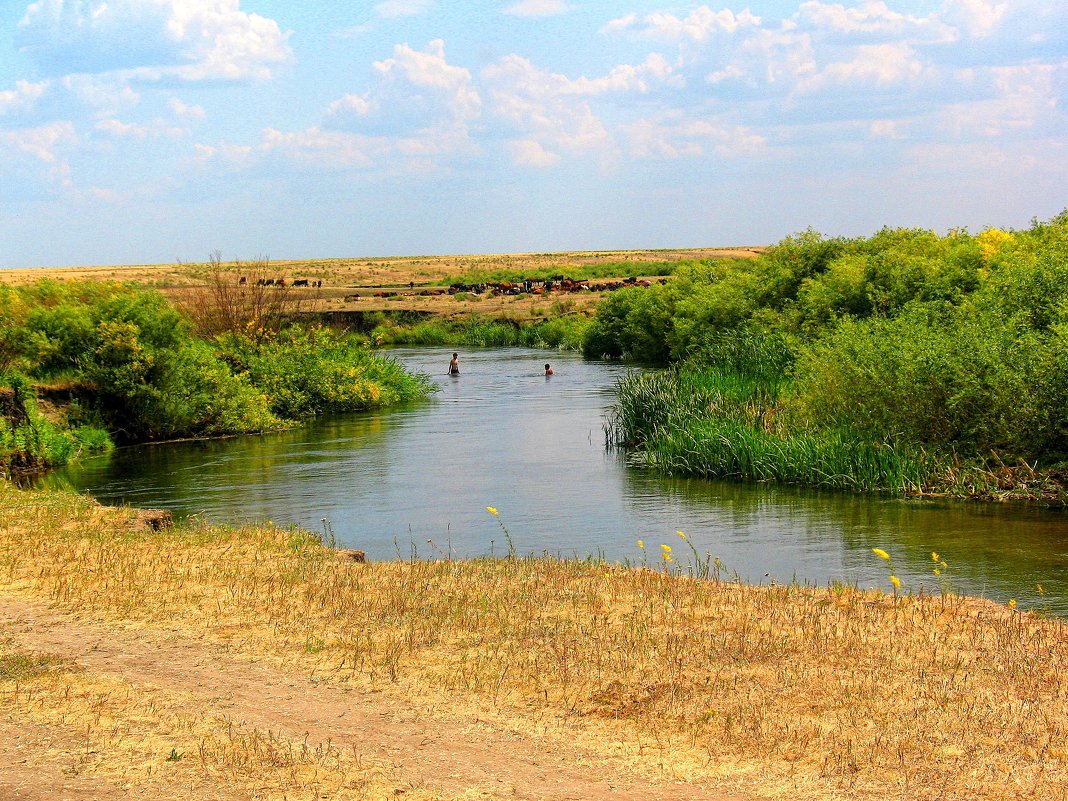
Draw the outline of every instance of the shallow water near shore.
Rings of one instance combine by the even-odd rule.
[[[621,455],[605,451],[602,423],[615,381],[632,367],[583,359],[578,354],[511,348],[461,351],[459,377],[446,376],[451,348],[404,348],[387,351],[406,366],[430,374],[442,388],[431,400],[406,407],[320,420],[299,429],[269,435],[124,448],[51,474],[47,483],[70,485],[107,503],[170,509],[178,519],[196,515],[213,522],[261,522],[300,526],[334,536],[341,545],[364,549],[371,559],[464,557],[508,553],[506,526],[516,552],[661,563],[662,544],[670,546],[674,567],[684,571],[695,561],[690,542],[701,559],[718,558],[728,574],[756,584],[795,581],[823,585],[834,581],[890,590],[888,566],[871,552],[874,546],[889,551],[904,591],[939,593],[944,580],[956,591],[1068,615],[1068,515],[1059,510],[948,501],[926,501],[820,492],[787,487],[665,478],[627,465]],[[934,575],[933,551],[950,565],[941,577]],[[542,375],[545,361],[553,363],[554,376]]]

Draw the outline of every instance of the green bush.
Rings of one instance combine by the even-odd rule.
[[[66,420],[51,421],[41,413],[29,379],[18,372],[0,372],[0,472],[18,471],[27,472],[64,464],[82,453],[97,452],[110,449],[113,443],[106,431],[90,425],[72,425]]]
[[[218,340],[225,357],[248,383],[259,392],[273,414],[286,419],[300,419],[321,414],[359,410],[422,398],[434,390],[428,377],[409,373],[393,360],[375,355],[354,336],[320,327],[306,329],[294,326],[282,330],[276,337],[259,344],[231,336]]]
[[[181,315],[157,292],[117,284],[45,282],[0,292],[0,369],[21,368],[27,377],[13,380],[9,393],[19,392],[19,402],[5,413],[4,451],[8,464],[17,458],[30,467],[59,463],[86,448],[105,447],[105,429],[124,442],[261,431],[326,411],[360,409],[426,395],[431,390],[427,380],[409,375],[395,363],[374,357],[355,338],[293,327],[277,335],[270,332],[259,344],[239,335],[211,342],[196,336]],[[32,382],[64,386],[72,397],[68,420],[48,419],[36,414]]]
[[[700,271],[680,269],[670,283],[657,291],[626,290],[603,301],[583,343],[586,353],[687,364],[663,387],[647,381],[621,385],[614,429],[620,442],[644,447],[651,460],[676,470],[720,474],[828,483],[821,475],[838,462],[862,473],[891,451],[900,464],[900,480],[844,480],[841,485],[903,487],[962,457],[973,462],[1022,459],[1048,465],[1068,460],[1068,211],[1018,233],[989,229],[976,236],[957,230],[944,236],[918,229],[884,229],[868,239],[824,239],[812,231],[788,238],[757,259]],[[796,471],[786,466],[804,464],[801,453],[820,453],[818,469]],[[755,388],[734,397],[715,388],[726,383]],[[747,454],[741,469],[730,453],[739,447]]]

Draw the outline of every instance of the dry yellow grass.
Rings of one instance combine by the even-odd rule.
[[[19,764],[3,766],[0,791],[42,785],[50,763],[71,778],[83,775],[97,780],[91,795],[97,801],[113,796],[157,799],[216,798],[284,799],[293,797],[370,799],[391,796],[401,784],[390,764],[328,745],[314,744],[236,723],[221,713],[201,710],[181,693],[158,687],[139,687],[112,676],[89,673],[67,661],[20,650],[0,640],[0,728],[8,742],[14,740],[22,756],[23,776],[15,775]],[[406,787],[406,798],[428,801],[442,796]]]
[[[272,528],[186,528],[159,534],[131,531],[121,512],[65,495],[21,492],[5,487],[0,495],[0,587],[8,593],[50,598],[62,608],[128,626],[177,627],[304,674],[397,698],[419,698],[430,707],[473,706],[531,734],[563,731],[575,746],[634,754],[638,768],[697,778],[721,777],[723,786],[773,798],[934,799],[1068,798],[1068,637],[1063,623],[966,597],[894,597],[849,589],[757,588],[721,581],[699,581],[658,571],[548,559],[358,564],[343,561],[309,535]]]

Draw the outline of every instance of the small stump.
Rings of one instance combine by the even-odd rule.
[[[351,561],[360,563],[364,563],[367,561],[365,551],[354,549],[337,549],[336,552],[337,558],[346,561]]]
[[[172,514],[169,510],[153,509],[134,509],[133,527],[158,531],[173,526],[173,518]]]

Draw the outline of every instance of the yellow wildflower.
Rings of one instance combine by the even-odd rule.
[[[885,560],[889,560],[890,556],[887,551],[880,548],[873,548],[872,551],[878,557]]]
[[[645,545],[643,540],[641,539],[637,539],[637,544],[639,548],[644,550],[645,549]]]
[[[1036,589],[1039,594],[1040,595],[1044,595],[1045,593],[1044,589],[1041,584],[1036,584]]]
[[[671,548],[671,547],[665,544],[661,544],[662,551],[666,554],[670,554],[672,549]]]
[[[932,561],[938,562],[940,561],[939,554],[936,552],[932,552],[931,555]]]
[[[672,557],[668,554],[665,553],[663,557],[665,562],[668,563],[674,562],[673,561]]]
[[[486,509],[490,514],[494,515],[498,515],[498,511],[495,507],[489,506],[487,506]]]
[[[933,572],[935,575],[939,575],[941,574],[941,570],[938,568],[934,568]]]
[[[682,539],[686,541],[687,537],[685,533],[681,531],[677,531],[677,535]]]
[[[1011,599],[1008,601],[1008,605],[1010,609],[1015,609],[1017,604],[1016,600],[1015,599]]]
[[[889,577],[892,584],[894,585],[895,589],[900,589],[901,585],[900,579],[896,575],[892,575]]]

